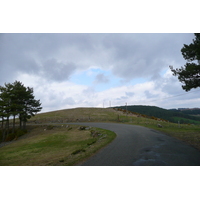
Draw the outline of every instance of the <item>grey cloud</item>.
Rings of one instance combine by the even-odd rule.
[[[45,62],[42,68],[42,72],[41,72],[44,78],[46,77],[47,78],[53,80],[59,81],[68,80],[70,76],[76,69],[76,65],[73,63],[69,63],[65,64],[61,62],[59,62],[55,59],[50,59],[46,61]]]
[[[144,92],[147,98],[155,98],[159,96],[154,94],[153,94],[146,90],[145,92]]]
[[[116,76],[128,81],[134,78],[152,78],[156,79],[160,71],[167,68],[173,63],[182,65],[184,62],[180,50],[183,46],[183,43],[187,44],[191,42],[193,38],[193,34],[147,34],[142,34],[0,34],[0,78],[1,80],[12,78],[18,73],[30,73],[38,75],[42,75],[46,74],[47,78],[58,81],[68,79],[75,70],[82,69],[86,69],[91,66],[97,66],[103,69],[108,69],[108,67],[112,66],[112,73]],[[95,81],[104,82],[108,80],[100,74]]]
[[[87,97],[91,97],[96,98],[97,96],[95,92],[95,89],[92,87],[88,87],[87,89],[83,90],[82,94]]]
[[[0,34],[0,62],[1,66],[0,71],[0,78],[2,81],[6,75],[6,79],[15,77],[17,73],[24,73],[40,75],[44,75],[43,72],[49,75],[45,76],[51,78],[54,80],[62,80],[65,76],[69,77],[70,72],[74,71],[75,66],[74,62],[78,63],[78,57],[82,63],[85,53],[92,50],[93,48],[89,35],[85,34]],[[60,60],[52,63],[56,68],[49,68],[44,64],[54,62],[49,60]],[[80,66],[84,66],[83,62]],[[48,68],[48,73],[47,73],[46,69]],[[60,67],[62,69],[57,69]]]
[[[99,84],[104,83],[108,83],[109,81],[108,77],[106,76],[102,73],[101,73],[97,75],[96,76],[94,82],[94,83]]]
[[[71,105],[75,105],[76,104],[75,100],[71,97],[69,97],[63,100],[63,104]]]
[[[126,96],[120,96],[122,97],[115,99],[119,101],[121,100],[125,100],[129,98]]]
[[[125,92],[126,96],[131,97],[135,96],[134,95],[134,93],[132,92]]]
[[[180,63],[184,61],[180,51],[183,46],[183,40],[185,44],[191,42],[192,38],[194,37],[193,34],[122,34],[111,34],[113,35],[108,35],[104,41],[106,47],[112,49],[113,51],[114,60],[116,60],[115,64],[113,68],[113,72],[115,75],[128,80],[135,78],[143,77],[150,78],[155,74],[168,67],[170,62]]]

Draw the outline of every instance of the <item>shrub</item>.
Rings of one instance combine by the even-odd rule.
[[[97,137],[103,135],[97,131],[93,130],[89,131],[91,132],[91,136],[93,137]]]
[[[16,137],[16,133],[12,133],[7,135],[5,140],[6,142],[14,140]]]
[[[79,150],[75,150],[73,153],[72,151],[72,155],[75,155],[79,153],[87,151],[84,149],[77,149]]]
[[[86,144],[89,146],[93,144],[96,143],[96,140],[88,143]]]
[[[16,131],[16,136],[17,138],[27,133],[27,130],[23,130],[19,129]]]
[[[79,127],[79,130],[85,130],[86,128],[86,126],[83,126]]]
[[[49,130],[51,130],[55,127],[52,125],[48,125],[46,129]]]
[[[19,138],[21,136],[27,133],[27,130],[24,130],[18,129],[13,133],[8,134],[5,140],[6,141],[11,141],[15,139],[15,140]]]
[[[70,127],[69,126],[68,131],[73,129],[71,128],[73,127]]]

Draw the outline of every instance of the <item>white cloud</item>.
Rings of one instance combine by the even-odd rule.
[[[192,41],[193,34],[0,34],[0,85],[17,80],[21,81],[26,85],[34,88],[36,98],[41,100],[44,111],[75,107],[88,106],[102,106],[104,101],[108,102],[112,101],[112,105],[136,104],[154,104],[165,108],[176,107],[180,104],[188,107],[198,107],[197,93],[193,93],[184,95],[180,98],[169,100],[167,98],[179,94],[184,93],[177,78],[172,76],[169,66],[179,67],[183,65],[185,61],[183,59],[180,50],[185,42],[187,44]]]

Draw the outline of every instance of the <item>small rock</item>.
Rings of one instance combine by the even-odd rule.
[[[85,130],[90,130],[92,128],[90,127],[86,127]]]
[[[80,128],[79,126],[79,130],[85,130],[87,128],[85,126],[81,126]]]
[[[162,125],[161,124],[157,124],[158,127],[161,128],[162,128]]]

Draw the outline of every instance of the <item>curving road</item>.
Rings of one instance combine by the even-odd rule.
[[[110,123],[74,123],[77,124],[101,128],[109,130],[114,131],[117,135],[116,139],[107,146],[86,161],[80,164],[82,166],[200,166],[200,151],[188,145],[183,142],[171,137],[154,130],[147,128],[139,126],[133,125],[120,124]]]

